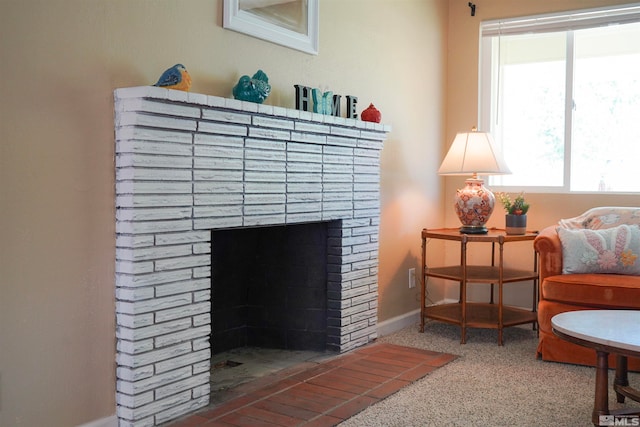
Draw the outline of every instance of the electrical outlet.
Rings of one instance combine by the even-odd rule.
[[[411,268],[408,270],[409,288],[415,288],[416,286],[415,272],[415,268]]]

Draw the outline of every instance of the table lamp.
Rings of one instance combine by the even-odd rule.
[[[483,234],[488,232],[485,225],[493,212],[495,201],[493,193],[484,186],[484,181],[478,178],[478,174],[484,175],[505,174],[511,173],[500,152],[495,148],[493,140],[488,132],[477,132],[475,127],[472,132],[457,134],[438,171],[439,175],[449,176],[454,175],[473,175],[465,181],[465,187],[457,190],[454,208],[462,224],[459,232],[467,234]]]

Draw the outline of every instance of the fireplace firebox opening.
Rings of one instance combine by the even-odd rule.
[[[212,230],[211,243],[212,322],[211,343],[211,355],[242,347],[255,347],[296,350],[326,351],[327,334],[327,221],[309,224],[217,230]]]

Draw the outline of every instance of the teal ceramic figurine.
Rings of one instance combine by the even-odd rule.
[[[233,95],[235,99],[257,103],[261,104],[267,98],[270,93],[271,87],[268,82],[268,77],[262,70],[258,70],[250,79],[248,75],[243,75],[233,89]]]

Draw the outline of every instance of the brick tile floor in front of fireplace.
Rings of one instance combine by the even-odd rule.
[[[306,361],[234,387],[217,396],[208,407],[169,423],[164,427],[295,426],[334,426],[453,360],[457,356],[425,350],[382,343],[373,343],[340,355],[335,355],[319,361]]]

